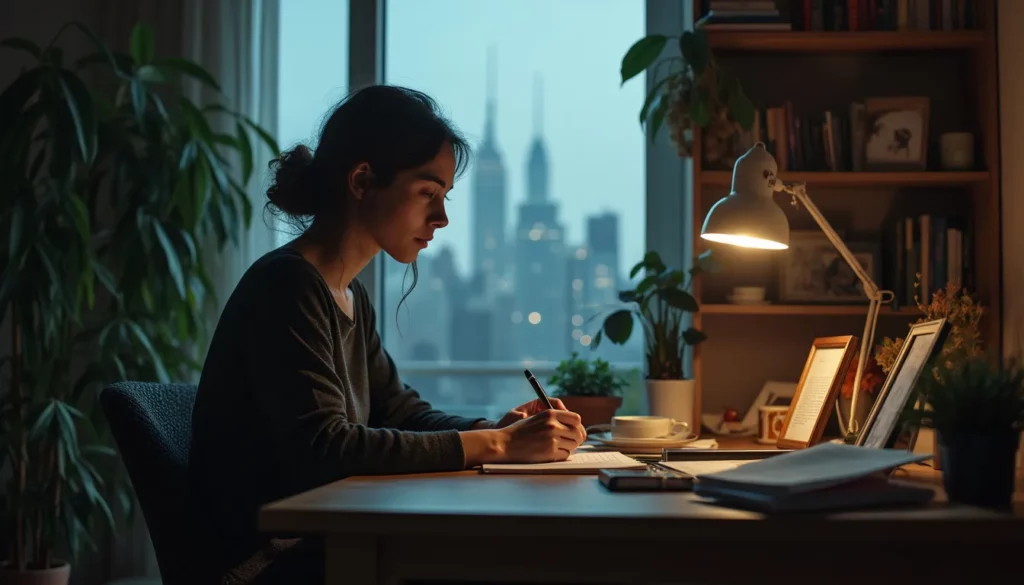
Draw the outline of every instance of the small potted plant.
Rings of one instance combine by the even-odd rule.
[[[579,357],[578,352],[573,352],[569,358],[561,361],[553,375],[548,379],[548,384],[557,387],[554,393],[565,405],[568,409],[579,414],[585,427],[609,423],[622,403],[621,392],[629,384],[624,378],[613,371],[608,362],[599,358],[589,361]]]
[[[1024,372],[1016,365],[1000,365],[997,359],[977,356],[955,362],[949,367],[938,365],[938,376],[924,376],[917,385],[918,399],[906,416],[911,424],[936,429],[943,469],[943,485],[950,501],[1002,509],[1011,507],[1015,480],[1016,455],[1024,422]]]
[[[710,252],[703,253],[686,272],[667,268],[657,252],[648,251],[643,260],[632,268],[629,278],[634,278],[643,270],[646,275],[634,288],[620,291],[619,298],[628,307],[615,310],[607,315],[600,329],[593,338],[591,348],[596,349],[604,336],[617,345],[626,343],[634,330],[634,317],[638,318],[645,337],[646,377],[645,382],[649,412],[653,415],[670,417],[688,423],[694,433],[699,427],[699,413],[695,412],[695,381],[684,376],[685,349],[706,340],[706,334],[687,324],[687,313],[696,313],[699,309],[697,301],[689,292],[694,277],[711,266]]]
[[[738,77],[714,58],[701,19],[695,25],[693,31],[686,31],[678,38],[656,34],[648,35],[634,43],[623,57],[620,70],[622,83],[649,69],[655,80],[639,112],[640,123],[646,125],[652,142],[662,124],[667,121],[671,139],[680,157],[689,157],[692,151],[693,133],[695,127],[703,129],[702,146],[705,162],[731,167],[738,151],[736,142],[742,130],[751,130],[755,117],[755,107],[745,93]],[[677,41],[680,55],[661,58],[661,54],[670,41]]]

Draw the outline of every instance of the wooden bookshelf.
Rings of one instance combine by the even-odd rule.
[[[926,96],[931,100],[928,170],[913,172],[828,172],[780,171],[781,180],[804,182],[816,204],[837,229],[865,237],[884,229],[885,218],[903,216],[896,203],[923,205],[956,204],[973,227],[971,253],[974,282],[971,291],[985,308],[981,335],[988,350],[1000,351],[1002,332],[1001,275],[1000,170],[997,61],[995,31],[995,0],[977,0],[973,30],[933,31],[928,30],[793,32],[708,31],[708,40],[717,58],[739,76],[749,97],[763,105],[791,99],[794,112],[811,113],[848,108],[850,103],[871,97]],[[866,305],[791,305],[777,301],[777,274],[768,255],[757,256],[732,267],[732,274],[701,276],[692,288],[702,310],[693,315],[693,326],[708,334],[708,340],[693,348],[693,374],[697,387],[696,412],[717,412],[721,407],[749,404],[766,380],[797,380],[814,337],[862,333]],[[695,256],[708,249],[699,235],[708,209],[729,191],[732,169],[705,168],[700,131],[695,133],[689,207],[692,224],[692,252]],[[945,172],[936,164],[940,133],[962,129],[975,132],[975,171]],[[899,309],[883,308],[874,343],[906,334],[908,324],[922,317],[916,306],[905,304]],[[727,304],[727,290],[736,285],[765,286],[772,304],[755,306]],[[809,229],[813,222],[777,197],[795,229]],[[874,240],[886,254],[883,230]],[[700,2],[693,2],[694,19],[700,18]],[[740,268],[755,268],[752,278]],[[856,189],[872,189],[869,196]]]
[[[853,305],[795,305],[779,304],[757,305],[722,304],[707,304],[700,306],[701,313],[708,315],[764,315],[817,316],[861,315],[866,317],[867,311],[867,306]],[[904,307],[894,311],[890,308],[882,308],[879,316],[918,317],[922,313],[915,307]]]
[[[781,172],[779,176],[783,181],[804,182],[809,186],[855,187],[861,186],[897,187],[902,186],[965,186],[989,181],[990,175],[987,171],[953,172],[931,171],[933,172]],[[707,186],[731,186],[732,176],[731,171],[706,171],[699,174],[701,184]]]
[[[929,31],[862,31],[811,32],[807,31],[771,32],[722,31],[709,33],[709,43],[714,51],[733,51],[834,52],[918,51],[922,50],[965,49],[981,47],[985,42],[984,31],[966,31],[937,32]]]

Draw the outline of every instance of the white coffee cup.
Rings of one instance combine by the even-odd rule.
[[[682,438],[689,436],[690,424],[663,416],[614,416],[610,425],[600,425],[608,430],[613,438],[626,439]]]

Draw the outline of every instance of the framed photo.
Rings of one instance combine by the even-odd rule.
[[[858,446],[881,448],[889,447],[901,433],[898,427],[901,416],[911,398],[918,379],[929,367],[932,360],[941,350],[950,327],[945,318],[911,325],[910,330],[891,369],[884,382],[856,442]]]
[[[777,441],[777,447],[792,449],[806,448],[819,442],[856,351],[860,342],[855,335],[815,338],[792,399],[791,404]]]
[[[864,159],[866,169],[871,171],[924,170],[927,165],[927,157],[929,114],[929,99],[925,97],[893,97],[891,98],[870,98],[865,101],[865,124],[864,134],[865,148]]]
[[[823,233],[809,230],[791,232],[790,247],[782,255],[779,267],[779,285],[778,296],[779,302],[802,303],[831,303],[852,304],[868,302],[861,283],[854,272]],[[875,282],[881,282],[881,243],[866,243],[852,242],[847,244],[863,268]]]

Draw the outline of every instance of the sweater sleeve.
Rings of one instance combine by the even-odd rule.
[[[418,433],[366,426],[348,421],[343,382],[335,370],[335,340],[332,335],[332,321],[337,319],[330,304],[334,302],[320,280],[315,268],[301,259],[282,257],[272,261],[280,264],[267,272],[272,274],[253,295],[255,309],[246,348],[253,379],[258,381],[253,395],[277,447],[275,463],[283,468],[296,489],[306,489],[352,475],[455,470],[464,468],[464,454],[458,433],[452,430],[429,433]]]
[[[376,325],[375,312],[366,290],[359,284],[358,289],[360,315],[367,315],[364,332],[366,342],[372,406],[371,419],[380,426],[416,431],[469,430],[476,423],[487,419],[481,418],[469,418],[448,414],[433,408],[431,404],[421,398],[419,393],[402,382],[392,358],[383,346]]]

